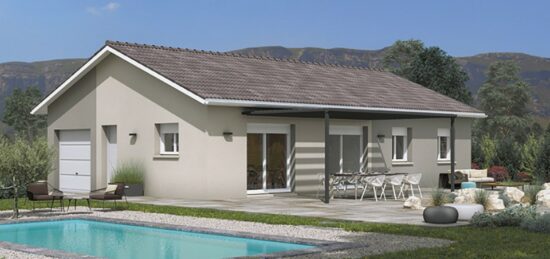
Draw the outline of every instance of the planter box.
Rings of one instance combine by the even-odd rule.
[[[125,192],[126,196],[143,196],[144,194],[144,185],[142,184],[126,184],[126,187]]]

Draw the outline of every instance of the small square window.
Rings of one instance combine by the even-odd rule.
[[[160,154],[179,154],[179,141],[178,124],[159,124],[160,138]]]

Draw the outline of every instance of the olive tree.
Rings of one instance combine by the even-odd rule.
[[[8,190],[13,197],[13,217],[17,218],[19,214],[19,208],[18,201],[19,195],[27,185],[38,180],[45,180],[52,168],[53,162],[53,151],[49,148],[45,138],[39,138],[32,142],[22,138],[18,138],[12,141],[2,137],[0,140],[0,182],[3,190]]]

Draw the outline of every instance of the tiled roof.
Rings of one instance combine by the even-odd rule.
[[[111,47],[204,99],[222,99],[227,100],[326,105],[353,107],[403,109],[457,112],[481,113],[479,110],[386,71],[365,68],[303,62],[295,60],[284,60],[265,57],[252,57],[229,53],[211,52],[131,43],[107,41],[106,45]]]

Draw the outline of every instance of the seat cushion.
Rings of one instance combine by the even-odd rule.
[[[487,177],[487,169],[482,169],[484,170],[471,170],[470,173],[470,177],[475,178],[482,178]]]
[[[33,195],[32,200],[50,200],[54,199],[54,197],[46,194],[41,194],[43,195]]]
[[[118,195],[105,193],[100,193],[102,194],[92,194],[90,195],[90,199],[103,200],[118,200],[122,199],[122,196]]]
[[[479,182],[477,183],[486,182],[493,182],[495,181],[494,178],[490,177],[483,177],[481,178],[469,178],[468,180],[472,182]]]

